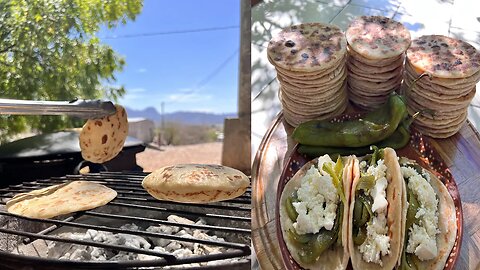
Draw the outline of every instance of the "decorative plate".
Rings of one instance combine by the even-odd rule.
[[[430,138],[424,136],[413,128],[411,128],[411,138],[409,144],[403,148],[395,151],[399,157],[406,157],[415,161],[423,167],[428,169],[438,177],[445,185],[454,202],[456,210],[457,233],[455,242],[444,269],[449,270],[453,269],[460,251],[462,236],[462,231],[463,217],[460,197],[458,189],[452,175],[433,145]],[[283,235],[280,227],[279,208],[280,197],[286,184],[304,164],[312,159],[298,152],[298,143],[289,157],[281,175],[278,185],[277,194],[276,223],[277,230],[276,230],[283,261],[286,269],[291,270],[303,269],[294,260],[290,254],[283,239]],[[333,119],[331,121],[339,122],[359,117],[360,114],[350,115],[347,114]],[[346,269],[352,269],[350,261]]]

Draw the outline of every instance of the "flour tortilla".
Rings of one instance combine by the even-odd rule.
[[[359,160],[355,158],[353,164],[353,171],[352,169],[353,178],[351,188],[351,194],[348,229],[349,249],[351,257],[353,269],[371,270],[378,269],[393,269],[397,262],[403,247],[402,233],[400,229],[403,221],[402,216],[402,184],[403,180],[401,176],[400,168],[396,153],[392,148],[384,148],[384,163],[387,168],[387,183],[386,198],[388,202],[387,219],[388,233],[390,236],[390,254],[381,257],[383,266],[373,263],[368,263],[363,260],[362,255],[359,251],[358,246],[354,244],[352,235],[353,231],[353,213],[355,200],[356,188],[360,177]]]
[[[389,65],[391,65],[398,62],[405,57],[404,56],[403,54],[402,54],[396,57],[383,59],[369,59],[355,51],[350,45],[347,45],[348,58],[354,58],[359,62],[364,63],[370,66],[377,67],[381,67]]]
[[[307,23],[292,26],[285,28],[272,38],[269,43],[267,50],[268,58],[272,64],[286,70],[304,72],[314,72],[324,70],[336,66],[338,61],[344,58],[346,51],[346,42],[345,37],[341,29],[333,25],[318,23]]]
[[[455,206],[453,200],[444,184],[432,173],[427,170],[430,175],[431,182],[430,183],[436,194],[439,201],[438,210],[439,215],[438,226],[440,232],[437,236],[437,243],[438,253],[437,257],[431,260],[421,262],[420,268],[427,270],[440,270],[444,268],[455,242],[457,232],[456,213]],[[408,206],[407,201],[407,186],[404,180],[402,182],[403,195],[402,204],[403,211],[402,215],[405,224]],[[404,158],[400,158],[400,164],[411,163],[415,163],[414,161]],[[403,239],[408,236],[405,226],[403,226]],[[401,261],[401,256],[399,259],[399,265]]]
[[[422,73],[426,72],[431,74],[435,77],[444,78],[466,78],[480,71],[480,53],[471,45],[464,41],[440,35],[425,35],[413,40],[411,47],[407,51],[407,56],[410,63]]]
[[[74,181],[63,184],[56,185],[26,193],[18,194],[8,201],[6,205],[8,212],[32,218],[50,218],[65,214],[92,209],[106,204],[118,196],[116,191],[103,185],[97,183],[86,181]]]
[[[385,59],[397,57],[405,52],[411,43],[411,37],[407,28],[398,22],[383,16],[361,16],[354,20],[349,26],[346,32],[346,38],[349,46],[354,50],[366,58],[373,59]]]
[[[128,123],[126,111],[121,105],[115,105],[116,109],[116,114],[97,119],[89,119],[84,125],[80,134],[79,141],[82,157],[86,160],[96,163],[103,163],[114,158],[122,149],[128,134]]]
[[[177,164],[179,165],[167,166],[156,170],[145,177],[142,183],[142,185],[150,195],[160,200],[166,200],[187,203],[203,203],[221,201],[235,198],[243,194],[250,185],[250,180],[245,174],[235,169],[221,165],[203,164]]]
[[[285,186],[281,195],[279,208],[280,212],[280,221],[283,238],[288,250],[296,262],[305,269],[331,269],[335,270],[346,269],[349,260],[349,256],[347,243],[348,207],[344,205],[343,220],[340,229],[342,236],[342,243],[343,247],[335,247],[327,249],[314,264],[305,264],[301,262],[295,244],[288,238],[287,231],[293,228],[293,223],[290,218],[289,218],[285,208],[286,200],[291,194],[299,188],[302,178],[310,168],[318,163],[318,157],[304,165],[288,182]],[[353,159],[352,157],[343,157],[344,167],[342,182],[344,187],[345,196],[347,199],[347,206],[350,195],[350,187],[352,176],[351,166]]]

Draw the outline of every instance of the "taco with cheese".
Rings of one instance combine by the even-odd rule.
[[[404,225],[402,229],[402,241],[404,241],[403,249],[399,261],[399,265],[398,269],[407,270],[423,270],[444,269],[445,264],[454,245],[457,231],[456,212],[454,203],[445,186],[436,176],[413,161],[406,158],[399,159],[401,174],[403,179],[402,184],[403,193],[402,202]]]
[[[402,232],[402,179],[397,156],[394,150],[390,148],[380,149],[375,148],[374,153],[361,158],[354,158],[352,170],[351,200],[349,209],[348,238],[348,245],[352,263],[353,269],[392,269],[396,266],[403,245]]]
[[[347,242],[348,200],[350,193],[352,157],[338,158],[335,163],[327,154],[307,163],[295,174],[285,186],[281,195],[279,208],[280,212],[280,221],[283,238],[288,249],[294,260],[305,269],[346,269],[349,258]]]

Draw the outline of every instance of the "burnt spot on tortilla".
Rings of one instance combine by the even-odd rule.
[[[292,49],[291,52],[291,54],[296,54],[298,51],[296,49]]]
[[[91,127],[89,126],[88,125],[87,130],[91,130]]]
[[[172,177],[172,173],[164,173],[163,176],[164,180],[167,181]]]
[[[291,41],[293,40],[289,40],[285,42],[285,46],[291,48],[295,46],[295,42]]]
[[[96,122],[95,120],[95,125],[100,126],[104,125],[103,124],[101,121],[97,120]]]
[[[102,137],[102,144],[105,144],[106,143],[108,139],[108,135],[106,134],[105,133]]]

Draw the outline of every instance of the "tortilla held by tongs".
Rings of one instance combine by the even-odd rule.
[[[102,206],[114,199],[117,195],[116,191],[103,185],[97,183],[86,181],[73,181],[44,188],[26,193],[21,193],[16,195],[5,204],[8,212],[19,215],[32,218],[50,218],[79,211],[89,210],[98,207]]]

